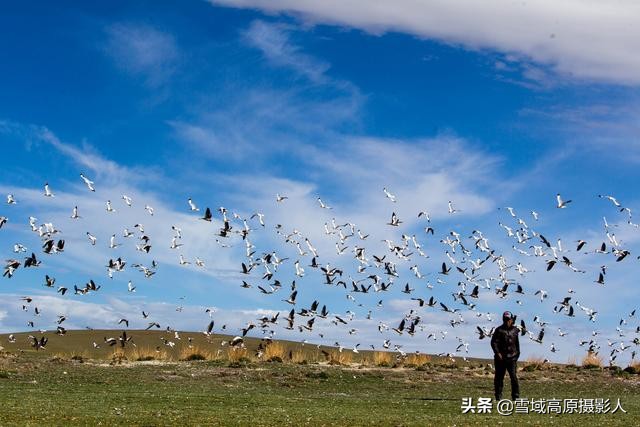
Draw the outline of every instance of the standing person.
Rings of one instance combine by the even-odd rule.
[[[508,372],[511,380],[511,395],[513,401],[519,397],[519,385],[517,377],[517,361],[520,355],[519,336],[519,330],[514,326],[515,316],[509,311],[503,312],[503,324],[494,330],[491,341],[491,346],[494,353],[495,374],[494,381],[495,397],[497,401],[501,400],[505,373]]]

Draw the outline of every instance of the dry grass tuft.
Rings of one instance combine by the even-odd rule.
[[[630,373],[633,374],[640,374],[640,361],[632,361],[630,365],[626,368],[625,367],[625,371]]]
[[[158,351],[149,347],[134,347],[129,354],[129,359],[135,361],[140,361],[163,360],[169,360],[169,355],[164,351]]]
[[[331,365],[350,365],[352,361],[353,355],[352,357],[352,352],[345,351],[341,352],[335,350],[330,352],[329,351],[328,363]]]
[[[278,342],[272,342],[267,345],[264,352],[264,360],[271,362],[283,362],[287,354],[287,350],[283,344]]]
[[[406,357],[404,361],[404,365],[410,366],[419,367],[431,362],[432,358],[428,355],[420,353],[421,354],[411,354]]]
[[[296,350],[291,352],[291,362],[297,364],[307,364],[308,362],[304,352],[301,350]]]
[[[197,346],[183,346],[180,351],[178,356],[179,360],[184,361],[192,361],[212,359],[212,356],[210,352],[201,348]]]
[[[593,352],[587,352],[587,355],[583,358],[582,363],[582,367],[588,369],[593,369],[602,368],[603,366],[603,361],[602,357],[598,355]]]
[[[124,350],[120,348],[115,348],[111,356],[110,360],[111,360],[110,364],[120,364],[123,362],[128,360],[128,359]]]
[[[524,361],[522,365],[522,370],[526,372],[541,370],[545,369],[546,363],[547,363],[545,359],[541,357],[533,356]]]
[[[238,364],[250,361],[248,354],[249,354],[246,348],[242,347],[229,347],[227,350],[227,359],[230,364]]]
[[[393,355],[389,352],[379,351],[375,351],[373,354],[373,363],[375,366],[384,367],[388,367],[392,366],[393,362]]]

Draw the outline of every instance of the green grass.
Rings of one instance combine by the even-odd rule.
[[[386,368],[330,366],[324,362],[304,365],[250,360],[230,368],[225,360],[126,362],[112,365],[101,359],[65,357],[60,350],[54,352],[49,347],[46,351],[20,350],[0,354],[0,425],[349,425],[533,425],[574,425],[581,422],[590,425],[640,425],[640,376],[603,369],[592,370],[556,365],[529,372],[519,371],[522,396],[528,398],[599,398],[620,399],[627,414],[587,415],[574,414],[556,415],[520,414],[508,416],[461,413],[461,397],[491,397],[493,375],[483,362],[474,361],[450,367],[435,361],[417,368]],[[85,348],[68,352],[81,353]]]

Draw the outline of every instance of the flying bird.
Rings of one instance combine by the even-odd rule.
[[[54,197],[54,195],[51,191],[48,183],[45,183],[44,190],[44,196],[49,197]]]
[[[386,197],[394,203],[396,203],[396,196],[392,194],[388,191],[386,187],[383,187],[383,191]]]
[[[556,206],[558,208],[566,208],[568,204],[572,202],[572,200],[568,200],[564,201],[563,200],[561,197],[560,193],[557,193],[556,198],[557,203]]]
[[[87,187],[90,191],[95,192],[94,182],[92,181],[86,177],[81,173],[80,172],[80,177],[83,181]]]
[[[190,197],[187,201],[191,211],[199,211],[199,209],[193,202],[191,198]]]

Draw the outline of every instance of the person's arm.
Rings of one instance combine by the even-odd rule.
[[[491,346],[495,356],[500,359],[502,358],[502,357],[499,350],[498,344],[498,340],[497,336],[498,334],[498,330],[495,330],[492,336],[491,341]]]
[[[515,337],[516,353],[514,360],[518,361],[520,354],[519,335],[519,333],[516,333]]]

